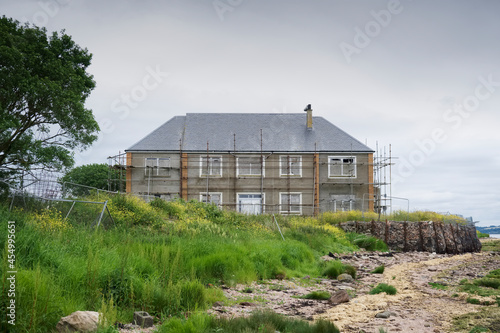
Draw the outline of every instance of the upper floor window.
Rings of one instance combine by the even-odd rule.
[[[222,157],[220,156],[201,156],[200,161],[200,176],[222,176]]]
[[[301,164],[301,156],[300,156],[281,155],[283,156],[280,156],[280,175],[283,176],[300,176],[302,175]]]
[[[356,157],[330,156],[328,159],[328,171],[329,177],[349,177],[356,178]]]
[[[237,158],[237,166],[238,176],[260,176],[263,169],[263,164],[261,167],[261,156],[244,156]]]
[[[167,176],[169,175],[170,163],[170,158],[154,158],[148,157],[150,158],[145,158],[145,174],[153,176],[154,175],[162,175]]]

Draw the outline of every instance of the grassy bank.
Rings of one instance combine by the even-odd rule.
[[[220,286],[247,283],[260,279],[318,276],[328,268],[319,258],[329,252],[342,253],[358,250],[359,243],[369,250],[386,250],[385,244],[371,237],[345,233],[334,225],[342,220],[361,219],[361,212],[339,213],[326,213],[318,218],[291,216],[276,216],[283,235],[283,239],[271,215],[249,216],[221,210],[215,206],[194,202],[165,202],[158,199],[148,204],[136,198],[124,196],[104,197],[86,199],[93,201],[107,200],[113,222],[109,218],[102,223],[109,228],[89,228],[102,207],[83,204],[76,205],[66,219],[70,203],[60,203],[48,208],[46,203],[32,202],[29,211],[17,209],[10,212],[6,206],[0,204],[0,247],[3,251],[1,269],[2,292],[0,312],[7,313],[10,263],[8,241],[9,230],[7,221],[15,221],[16,319],[17,332],[47,332],[53,329],[60,318],[78,310],[89,310],[103,312],[108,322],[132,322],[133,312],[140,310],[148,312],[169,326],[167,318],[183,318],[185,314],[207,309],[216,301],[225,301]],[[188,331],[190,321],[178,321],[179,331]],[[2,316],[0,323],[2,329],[8,328],[9,317]]]
[[[78,310],[90,310],[104,312],[111,321],[130,322],[134,311],[141,310],[146,311],[158,318],[178,317],[187,312],[207,309],[214,301],[225,301],[219,285],[230,285],[277,277],[289,277],[320,274],[324,267],[318,257],[329,252],[348,252],[358,249],[341,230],[315,219],[298,217],[278,218],[285,241],[281,237],[273,220],[268,216],[246,216],[220,210],[216,207],[195,202],[188,203],[155,201],[148,204],[132,197],[117,196],[109,198],[109,208],[117,226],[106,230],[87,227],[95,217],[95,207],[83,205],[74,208],[68,219],[63,218],[69,208],[62,203],[50,208],[27,212],[20,210],[9,211],[6,206],[0,206],[0,248],[3,249],[1,271],[2,288],[1,313],[7,313],[9,281],[9,254],[15,254],[16,284],[16,327],[18,332],[47,332],[54,328],[61,317]],[[15,222],[15,251],[8,252],[8,221]],[[7,328],[9,317],[1,316],[1,329]],[[382,243],[371,240],[374,246]]]

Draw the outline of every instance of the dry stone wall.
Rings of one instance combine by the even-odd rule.
[[[390,249],[403,252],[418,251],[455,254],[470,252],[479,252],[481,249],[481,244],[477,236],[475,227],[468,225],[452,224],[440,222],[414,222],[376,221],[367,222],[351,221],[347,222],[339,223],[338,226],[347,232],[353,232],[371,235],[385,241]]]

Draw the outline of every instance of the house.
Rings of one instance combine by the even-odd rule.
[[[191,199],[213,203],[225,208],[253,214],[270,213],[312,215],[327,211],[352,210],[374,210],[373,155],[374,151],[322,117],[313,117],[310,104],[304,113],[189,113],[183,116],[175,116],[126,150],[127,168],[127,192],[137,195],[155,196],[168,200],[176,198]]]

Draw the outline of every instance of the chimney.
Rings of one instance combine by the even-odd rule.
[[[307,114],[306,119],[306,126],[308,130],[312,130],[313,127],[312,112],[311,104],[308,104],[304,110]]]

